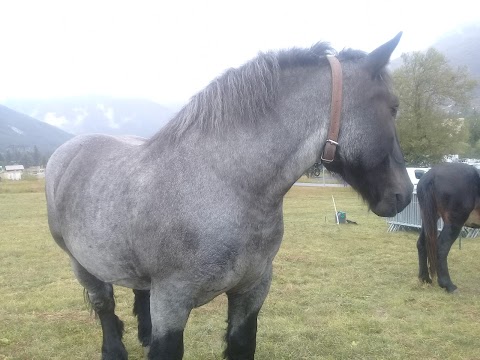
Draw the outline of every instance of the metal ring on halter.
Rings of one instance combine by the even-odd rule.
[[[326,142],[336,146],[340,145],[339,144],[339,143],[333,140],[329,139],[327,139]]]

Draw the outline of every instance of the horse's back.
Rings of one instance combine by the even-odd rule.
[[[434,186],[435,191],[447,194],[454,194],[467,191],[480,190],[480,177],[478,171],[472,166],[462,163],[443,163],[435,166],[422,176],[419,181],[417,187],[417,191],[420,192],[424,191],[428,187]]]
[[[463,223],[468,216],[473,214],[474,220],[470,221],[471,225],[480,221],[480,176],[477,169],[472,166],[462,163],[446,163],[435,166],[424,175],[421,178],[417,186],[418,199],[421,207],[425,208],[427,203],[434,204],[444,221],[456,223]]]

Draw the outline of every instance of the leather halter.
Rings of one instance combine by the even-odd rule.
[[[340,122],[342,103],[342,71],[341,64],[335,56],[329,55],[327,57],[331,68],[332,78],[332,87],[331,110],[330,125],[328,135],[321,159],[322,163],[330,163],[334,160],[336,149],[338,145],[338,137],[340,126]]]

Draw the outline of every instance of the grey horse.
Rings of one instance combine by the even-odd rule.
[[[338,174],[362,195],[372,211],[379,216],[393,216],[410,202],[412,189],[396,134],[394,120],[398,105],[386,67],[402,33],[370,53],[348,49],[337,53],[325,43],[320,42],[309,48],[262,53],[239,68],[228,70],[195,96],[171,121],[150,139],[96,135],[77,136],[57,149],[50,159],[46,171],[46,190],[49,226],[56,243],[69,255],[73,270],[100,320],[103,332],[102,359],[127,359],[127,352],[122,342],[123,324],[116,315],[112,284],[132,288],[135,294],[134,311],[138,319],[139,340],[148,350],[148,359],[182,359],[184,350],[183,332],[191,311],[225,292],[228,298],[228,322],[224,355],[227,359],[253,359],[256,346],[257,316],[268,293],[272,276],[272,262],[280,246],[283,234],[282,204],[284,196],[297,179],[320,158],[327,140],[337,146],[333,161],[324,162],[327,169]],[[337,57],[343,72],[341,116],[338,141],[327,139],[330,122],[332,90],[332,74],[327,55]]]

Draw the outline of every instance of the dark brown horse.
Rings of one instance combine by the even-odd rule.
[[[438,273],[438,285],[450,292],[456,291],[457,287],[451,281],[448,269],[447,258],[450,248],[460,233],[463,226],[475,228],[480,228],[480,178],[478,170],[472,166],[461,163],[444,163],[436,166],[423,175],[417,186],[417,193],[422,219],[422,229],[417,244],[419,260],[419,280],[431,283],[434,276]],[[437,223],[440,217],[443,219],[444,225],[437,239]]]

